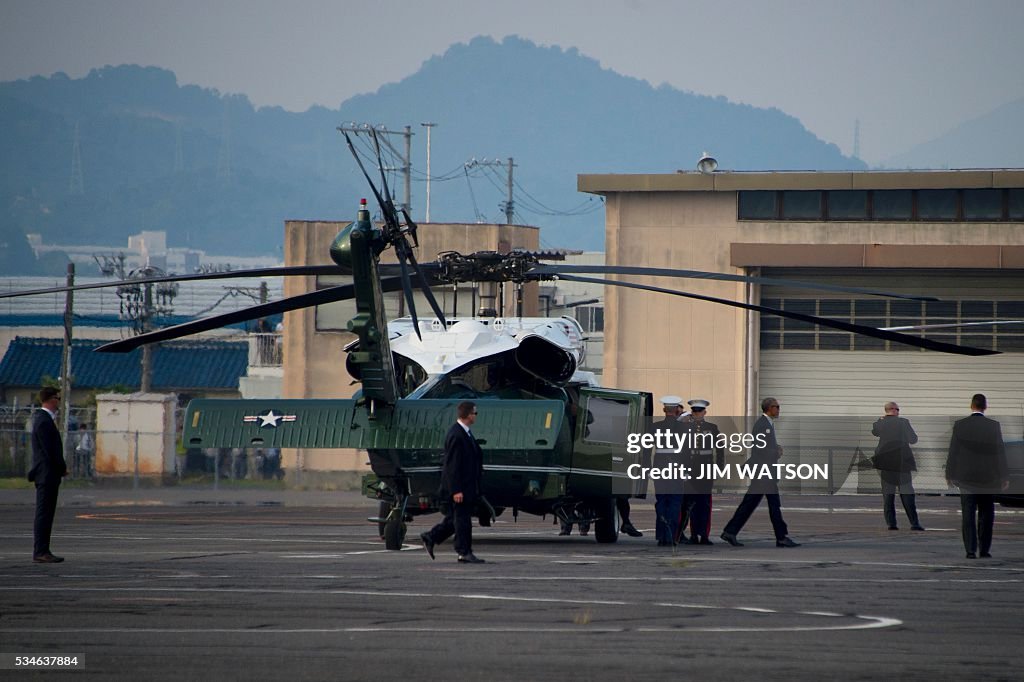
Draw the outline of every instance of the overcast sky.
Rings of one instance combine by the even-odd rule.
[[[195,84],[247,95],[253,103],[301,111],[316,103],[334,108],[352,95],[368,92],[415,72],[426,59],[481,34],[500,39],[512,33],[546,46],[574,47],[614,71],[650,82],[757,106],[776,107],[800,119],[810,131],[852,153],[855,120],[860,119],[861,158],[873,164],[1024,95],[1024,0],[725,0],[693,2],[682,0],[359,0],[295,0],[272,2],[265,0],[0,0],[0,81],[63,72],[78,78],[99,65],[131,63],[160,66],[175,71],[181,84]]]

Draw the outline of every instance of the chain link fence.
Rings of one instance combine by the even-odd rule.
[[[93,481],[100,477],[131,477],[137,486],[140,479],[157,475],[163,480],[170,478],[177,481],[211,485],[216,489],[222,481],[282,481],[285,477],[280,450],[273,448],[243,449],[182,449],[179,441],[184,408],[177,408],[175,417],[177,446],[173,466],[167,467],[158,459],[159,464],[154,468],[152,457],[146,457],[145,448],[140,449],[140,440],[144,443],[162,434],[137,431],[96,431],[95,409],[72,407],[69,416],[69,427],[64,454],[71,480]],[[31,421],[39,406],[0,405],[0,478],[26,478],[32,462]],[[97,462],[97,444],[101,440],[122,455],[117,462],[112,459]]]

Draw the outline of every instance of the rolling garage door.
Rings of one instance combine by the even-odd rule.
[[[919,465],[918,488],[941,490],[946,489],[942,469],[953,421],[969,414],[970,395],[984,392],[991,403],[988,414],[1002,423],[1005,440],[1021,440],[1024,429],[1024,325],[950,329],[928,334],[949,334],[944,340],[1005,350],[1000,356],[968,357],[926,351],[895,349],[884,342],[828,333],[806,326],[781,323],[763,316],[759,370],[759,396],[777,396],[783,407],[779,438],[797,447],[804,459],[819,461],[828,451],[841,480],[858,457],[871,454],[877,441],[871,434],[871,423],[881,415],[884,402],[894,400],[901,406],[901,415],[910,419],[921,439],[915,448]],[[867,274],[817,275],[808,271],[771,271],[770,276],[927,294],[943,299],[939,304],[923,304],[816,294],[790,289],[765,286],[761,299],[764,303],[878,326],[1014,318],[1023,320],[1024,282],[1005,273],[888,273],[884,278]],[[863,492],[865,481],[857,481],[856,466],[845,479],[846,488],[859,484]],[[877,486],[873,471],[867,480]]]

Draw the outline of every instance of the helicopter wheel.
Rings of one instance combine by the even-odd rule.
[[[378,523],[378,533],[381,540],[385,540],[385,529],[387,524],[386,520],[391,512],[392,506],[389,502],[383,501],[379,502],[378,515],[378,519],[382,519]]]
[[[594,521],[594,534],[595,540],[599,543],[613,543],[617,541],[619,532],[619,520],[618,511],[615,498],[607,498],[599,500],[595,500],[593,504],[595,508],[599,513],[599,517]]]
[[[402,518],[395,518],[387,521],[384,525],[384,537],[386,550],[400,550],[404,541],[408,527]]]

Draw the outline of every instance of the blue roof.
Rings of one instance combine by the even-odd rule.
[[[154,347],[152,383],[153,390],[176,391],[203,389],[238,389],[239,377],[246,375],[248,360],[248,342],[189,341],[163,343]],[[115,386],[140,387],[142,349],[126,353],[97,353],[92,351],[107,341],[89,340],[74,340],[71,361],[74,388],[83,389],[102,389]],[[59,339],[16,337],[10,344],[0,364],[0,385],[8,387],[21,386],[39,387],[43,376],[59,377],[63,341]]]

